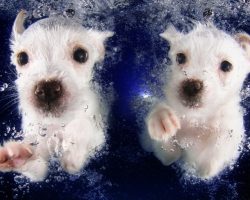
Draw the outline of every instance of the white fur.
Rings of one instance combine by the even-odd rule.
[[[228,166],[236,161],[240,153],[239,149],[244,139],[243,114],[240,104],[240,91],[244,80],[250,69],[250,62],[248,53],[250,37],[246,34],[240,34],[235,38],[216,28],[212,25],[207,25],[197,24],[195,28],[190,32],[186,34],[178,32],[173,26],[169,27],[161,36],[170,42],[170,49],[169,56],[173,62],[169,68],[164,88],[166,100],[155,107],[147,117],[146,122],[152,149],[155,155],[164,165],[168,165],[178,160],[184,161],[184,168],[188,171],[203,179],[209,179],[217,175]],[[203,81],[204,85],[204,92],[201,98],[201,106],[196,108],[187,107],[183,104],[178,92],[180,83],[187,78],[192,79],[199,79]],[[176,53],[184,52],[187,56],[188,62],[183,66],[176,64]],[[233,64],[233,70],[229,72],[223,72],[219,69],[220,64],[223,60],[227,60]]]
[[[32,157],[27,160],[24,165],[17,168],[11,169],[22,173],[34,181],[43,180],[47,173],[48,161],[51,154],[55,154],[60,158],[63,168],[71,173],[77,172],[83,167],[86,162],[94,153],[98,149],[103,145],[105,140],[102,108],[99,104],[99,96],[91,89],[92,69],[95,63],[101,61],[104,57],[104,41],[114,33],[108,32],[103,32],[85,29],[81,25],[62,17],[48,18],[40,20],[24,30],[23,23],[26,15],[25,11],[21,11],[18,15],[14,24],[11,43],[12,54],[11,59],[16,68],[18,75],[16,82],[20,101],[20,109],[22,113],[22,125],[24,136],[23,144],[28,144],[33,153]],[[61,80],[67,92],[67,97],[64,99],[62,111],[56,116],[44,114],[32,104],[33,89],[35,84],[42,79],[46,80],[51,78],[56,78]],[[84,47],[88,53],[88,61],[83,64],[76,63],[72,58],[73,49],[77,46]],[[17,54],[21,51],[26,51],[29,56],[29,63],[24,66],[19,66],[16,60]],[[7,142],[2,149],[7,148],[9,142]]]

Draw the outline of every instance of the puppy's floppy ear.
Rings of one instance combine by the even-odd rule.
[[[245,51],[247,56],[247,58],[249,58],[250,60],[250,35],[249,35],[246,33],[239,33],[235,35],[235,38],[236,40]]]
[[[24,22],[27,16],[27,12],[25,10],[21,10],[18,14],[14,22],[12,29],[12,40],[16,41],[22,34],[23,33],[25,29],[24,26]]]
[[[106,31],[100,31],[92,30],[93,29],[89,30],[90,35],[93,40],[93,42],[97,50],[98,54],[97,58],[98,60],[99,61],[104,59],[105,51],[104,43],[108,38],[113,36],[114,34],[114,32]]]
[[[165,32],[161,33],[160,36],[165,39],[170,43],[170,45],[180,37],[183,35],[183,34],[176,30],[176,29],[173,25],[169,25]]]

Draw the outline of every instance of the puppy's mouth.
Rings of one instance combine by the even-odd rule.
[[[202,107],[202,103],[201,98],[196,98],[198,99],[182,99],[181,102],[185,107],[191,108],[195,109],[193,108],[197,109]]]
[[[54,102],[50,103],[52,102],[43,103],[39,102],[38,104],[37,102],[37,108],[42,112],[46,114],[53,114],[57,115],[62,112],[61,109],[61,103],[59,102]]]

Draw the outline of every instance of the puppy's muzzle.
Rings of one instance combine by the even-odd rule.
[[[39,82],[38,82],[35,87],[35,91],[34,92],[37,104],[37,107],[41,108],[45,110],[50,110],[54,107],[59,106],[60,102],[61,97],[62,99],[63,93],[63,88],[60,80],[43,80]]]
[[[201,98],[203,91],[204,88],[203,83],[201,80],[195,79],[186,79],[181,83],[180,92],[181,97],[185,106],[194,107],[198,106],[199,103],[200,105],[201,99]]]

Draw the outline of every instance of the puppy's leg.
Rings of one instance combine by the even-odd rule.
[[[200,149],[196,149],[196,151],[201,153],[199,155],[195,156],[196,170],[198,176],[204,179],[209,179],[219,174],[226,166],[233,165],[240,153],[240,151],[243,139],[238,133],[243,133],[243,128],[236,129],[230,128],[229,131],[223,130],[219,131],[220,137],[215,137],[215,139],[210,141],[207,145],[203,145],[203,148],[201,145]],[[234,122],[230,123],[233,124]]]
[[[87,160],[91,155],[90,155],[93,151],[95,147],[96,147],[103,142],[103,138],[98,136],[98,131],[99,131],[92,120],[87,118],[82,118],[73,121],[69,124],[67,126],[66,125],[64,138],[62,143],[63,155],[61,159],[61,163],[63,168],[70,173],[75,173],[79,172],[86,162]]]
[[[45,176],[47,172],[47,161],[44,160],[45,152],[39,147],[41,146],[33,147],[27,143],[23,142],[15,142],[11,141],[6,143],[5,143],[3,147],[0,148],[0,171],[16,171],[23,174],[29,178],[33,181],[42,181]]]
[[[165,165],[169,165],[179,159],[180,155],[181,155],[181,151],[180,147],[176,143],[174,139],[174,137],[178,129],[180,129],[180,122],[178,118],[172,110],[171,108],[166,105],[162,103],[161,103],[150,113],[147,119],[147,124],[148,132],[151,138],[152,138],[153,150],[157,158]]]

